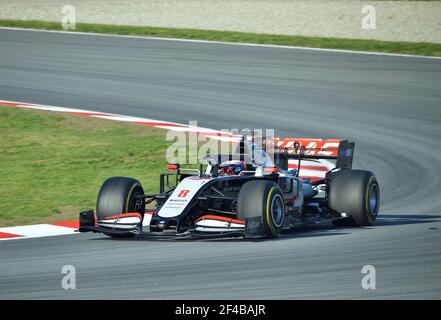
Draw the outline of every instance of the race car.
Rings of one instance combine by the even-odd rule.
[[[178,164],[168,164],[168,172],[160,175],[160,191],[156,194],[145,194],[141,183],[134,178],[122,177],[111,177],[104,182],[98,194],[96,209],[80,213],[80,232],[99,232],[112,237],[130,237],[143,233],[189,237],[220,236],[254,238],[273,238],[279,236],[283,230],[292,230],[301,225],[316,224],[326,221],[338,226],[368,226],[374,223],[379,212],[380,198],[380,188],[375,175],[369,171],[352,169],[355,143],[346,140],[328,139],[273,138],[270,157],[266,143],[258,145],[254,138],[242,137],[231,154],[209,154],[204,157],[204,162],[198,169],[188,168]]]

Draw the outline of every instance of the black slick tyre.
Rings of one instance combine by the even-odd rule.
[[[98,220],[112,216],[116,216],[120,214],[136,212],[140,214],[143,220],[145,210],[145,202],[143,198],[136,197],[139,195],[144,195],[144,191],[140,182],[136,179],[125,177],[111,177],[104,182],[99,192],[97,200],[96,211]],[[104,233],[107,235],[117,238],[131,237],[135,234],[128,232],[126,233],[110,234]]]
[[[330,210],[341,214],[344,213],[348,215],[348,217],[331,221],[338,226],[371,226],[375,221],[379,212],[380,200],[380,190],[379,185],[375,176],[372,172],[361,170],[342,170],[332,174],[328,192],[328,206]]]
[[[271,238],[276,237],[281,233],[285,218],[285,205],[283,195],[278,185],[274,182],[266,180],[254,180],[245,183],[242,187],[239,194],[237,205],[238,217],[246,221],[245,237],[260,236]]]

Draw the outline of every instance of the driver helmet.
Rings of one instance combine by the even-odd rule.
[[[246,168],[244,161],[238,160],[229,160],[231,161],[226,161],[222,163],[219,165],[218,174],[221,175],[236,175],[240,174],[240,172],[245,170]]]

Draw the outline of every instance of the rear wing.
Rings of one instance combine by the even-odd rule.
[[[330,139],[325,140],[321,139],[286,138],[283,139],[279,138],[274,139],[276,149],[278,150],[278,154],[287,159],[321,159],[336,160],[335,168],[346,169],[351,169],[353,160],[355,142],[349,142],[348,140]]]

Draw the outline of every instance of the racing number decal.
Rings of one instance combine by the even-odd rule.
[[[189,178],[191,177],[182,180],[172,194],[158,212],[158,216],[168,218],[172,217],[176,217],[183,213],[187,206],[191,204],[191,200],[195,196],[205,183],[212,181],[209,179]]]
[[[187,196],[190,191],[191,190],[185,189],[183,190],[181,190],[177,196],[182,198],[183,197],[187,197]]]

